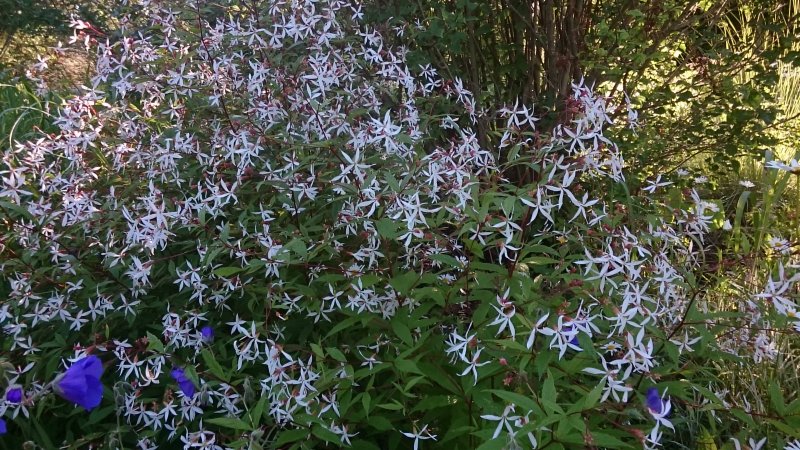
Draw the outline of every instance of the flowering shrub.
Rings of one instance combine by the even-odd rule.
[[[791,251],[775,255],[776,272],[761,293],[741,292],[741,309],[723,312],[704,300],[705,243],[726,218],[717,203],[703,200],[692,181],[660,177],[642,183],[631,177],[613,139],[614,116],[638,117],[577,80],[554,129],[538,130],[535,109],[518,103],[490,111],[458,80],[442,79],[432,66],[407,67],[404,48],[391,48],[378,31],[360,23],[360,5],[342,0],[245,2],[185,3],[140,0],[113,42],[87,23],[75,21],[79,40],[97,48],[96,71],[89,87],[54,110],[56,131],[4,151],[0,201],[3,280],[0,319],[5,334],[0,357],[8,392],[0,406],[12,442],[30,440],[43,447],[166,448],[317,448],[325,445],[361,448],[650,448],[678,439],[690,411],[722,415],[745,428],[754,423],[749,407],[730,402],[702,369],[709,358],[739,357],[749,362],[776,357],[769,330],[788,327],[795,314],[796,269]],[[775,396],[775,444],[794,435],[800,403]],[[494,125],[483,137],[476,130],[479,117]]]

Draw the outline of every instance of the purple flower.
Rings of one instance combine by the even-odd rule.
[[[194,396],[196,389],[192,381],[186,377],[185,372],[183,368],[176,368],[171,371],[171,376],[175,379],[184,395],[190,398]]]
[[[7,432],[7,425],[4,419],[0,418],[0,435],[6,434]]]
[[[213,341],[214,337],[214,331],[212,327],[210,326],[205,326],[200,329],[202,339],[204,342],[209,343]]]
[[[664,403],[658,392],[657,388],[653,387],[648,389],[646,397],[646,402],[648,407],[652,412],[653,414],[658,415],[662,414],[664,410]]]
[[[6,399],[9,403],[16,404],[21,403],[23,395],[23,390],[19,387],[9,387],[6,391]]]
[[[100,404],[103,394],[103,387],[100,381],[103,370],[102,361],[96,356],[92,355],[74,362],[68,369],[55,380],[54,385],[54,391],[67,400],[80,406],[89,411]]]

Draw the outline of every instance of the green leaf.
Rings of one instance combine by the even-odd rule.
[[[237,273],[241,272],[243,269],[240,267],[223,267],[216,269],[213,273],[218,276],[223,277],[228,277]]]
[[[201,352],[201,356],[205,364],[211,372],[215,376],[229,383],[230,378],[228,374],[223,369],[209,349],[205,348]]]
[[[419,368],[415,362],[401,358],[397,358],[394,362],[395,367],[401,372],[406,373],[411,373],[424,374]]]
[[[327,347],[326,350],[328,355],[332,357],[336,360],[340,362],[347,362],[347,359],[343,352],[342,352],[338,349],[331,347]]]
[[[757,426],[751,415],[748,414],[742,410],[737,408],[730,409],[730,413],[744,423],[751,427],[755,427]]]
[[[420,361],[417,365],[421,370],[423,375],[425,375],[429,379],[435,382],[449,392],[457,395],[461,395],[462,391],[459,386],[448,373],[443,370],[441,366]]]
[[[266,407],[268,397],[263,395],[254,408],[250,412],[250,417],[252,426],[253,424],[253,429],[257,429],[261,424],[261,420],[263,416],[264,411]]]
[[[164,346],[160,338],[149,332],[147,332],[148,346],[148,350],[153,351],[157,353],[164,353],[165,351]]]
[[[412,410],[412,412],[421,411],[425,411],[444,407],[448,406],[452,406],[456,403],[453,397],[445,395],[430,395],[422,398]]]
[[[392,278],[389,283],[397,292],[403,295],[408,296],[410,295],[411,288],[416,284],[420,277],[416,272],[406,272]]]
[[[444,264],[452,268],[461,268],[463,267],[461,263],[453,257],[449,255],[443,254],[433,254],[428,257],[430,260],[439,262]]]
[[[645,18],[645,14],[641,11],[637,9],[627,9],[626,14],[632,17],[639,19]]]
[[[516,405],[527,411],[534,411],[534,415],[542,415],[543,413],[541,407],[537,404],[535,400],[526,396],[513,392],[501,390],[490,390],[490,392],[506,402],[515,404]]]
[[[601,384],[594,387],[584,398],[582,404],[582,408],[584,410],[593,408],[597,405],[599,401],[602,396],[604,386],[605,385]]]
[[[542,399],[552,403],[556,403],[557,397],[557,392],[555,386],[554,379],[551,372],[548,369],[547,376],[544,383],[542,394]]]
[[[507,443],[501,434],[498,438],[489,440],[485,442],[476,449],[478,450],[501,450],[505,448]]]
[[[370,411],[370,407],[371,397],[369,393],[366,392],[362,394],[361,402],[366,416],[369,416]]]
[[[621,440],[610,433],[592,432],[591,431],[592,441],[594,445],[602,448],[611,448],[615,449],[634,448],[633,446]]]
[[[38,420],[32,420],[33,425],[36,430],[36,434],[38,435],[40,444],[47,449],[54,449],[56,448],[49,436],[45,431],[45,430],[41,425]]]
[[[101,421],[107,417],[115,411],[116,407],[112,405],[104,408],[100,408],[93,410],[88,419],[86,423],[89,424],[95,424]]]
[[[302,260],[305,260],[308,254],[306,243],[302,239],[296,238],[288,242],[284,247],[284,249],[290,250]]]
[[[306,428],[299,429],[295,429],[285,430],[280,431],[276,440],[273,445],[274,448],[281,448],[286,444],[303,440],[307,439],[310,434],[310,430]]]
[[[413,345],[413,340],[411,332],[408,326],[403,321],[403,317],[398,315],[392,320],[391,324],[392,328],[396,334],[406,345],[411,346]]]
[[[398,230],[398,222],[394,220],[387,218],[383,218],[375,222],[374,222],[377,230],[380,236],[386,239],[393,240],[400,236],[401,233]]]
[[[331,431],[325,427],[315,424],[312,428],[313,435],[323,440],[336,444],[340,444],[341,442],[339,436]]]
[[[800,430],[785,423],[781,421],[769,418],[771,419],[765,419],[772,425],[783,433],[787,435],[791,436],[795,438],[800,438]]]
[[[398,402],[394,401],[391,403],[378,404],[377,407],[388,410],[392,410],[396,411],[403,410],[404,406]]]
[[[309,345],[311,348],[313,353],[319,357],[324,359],[324,354],[323,350],[321,346],[315,343],[310,343]]]
[[[33,218],[28,210],[16,204],[10,202],[4,201],[0,201],[0,212],[6,212],[10,210],[18,214],[27,220]]]
[[[206,419],[205,422],[225,428],[236,430],[245,431],[250,431],[253,429],[251,425],[247,423],[240,419],[236,418],[219,417],[215,418]]]
[[[390,420],[383,416],[371,415],[367,421],[368,425],[380,431],[386,431],[395,430],[395,425]]]
[[[697,450],[717,450],[717,447],[714,438],[710,433],[705,427],[701,427],[700,435],[697,440]]]
[[[531,257],[525,260],[524,263],[530,265],[550,265],[558,263],[560,261],[553,258],[546,257],[542,256],[536,257]]]
[[[350,328],[358,322],[361,321],[361,317],[356,316],[352,316],[341,321],[328,332],[323,341],[327,340],[334,335],[346,329]]]
[[[771,380],[769,387],[769,395],[772,406],[779,415],[783,415],[785,412],[785,402],[782,390],[776,380]]]

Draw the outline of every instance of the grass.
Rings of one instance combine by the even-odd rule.
[[[51,115],[47,111],[48,107],[47,101],[38,96],[25,83],[0,83],[0,105],[4,106],[0,114],[0,136],[4,140],[3,145],[14,149],[15,143],[31,137],[40,130],[49,128],[47,117]]]

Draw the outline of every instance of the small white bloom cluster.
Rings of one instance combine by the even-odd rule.
[[[721,209],[689,186],[678,206],[657,196],[677,183],[658,176],[644,187],[641,200],[626,194],[625,162],[608,129],[621,112],[635,129],[639,116],[629,107],[619,111],[582,81],[574,83],[562,117],[549,129],[538,128],[544,117],[519,101],[490,114],[460,79],[444,80],[432,66],[409,67],[406,47],[392,47],[377,30],[361,24],[362,6],[347,0],[214,1],[224,14],[214,14],[200,1],[136,0],[136,14],[121,17],[117,40],[106,40],[89,23],[75,20],[76,40],[97,48],[96,73],[80,94],[66,100],[54,114],[53,131],[4,151],[0,168],[0,247],[4,300],[0,309],[10,383],[25,383],[25,403],[0,403],[0,417],[26,417],[48,382],[46,364],[69,355],[98,353],[112,369],[115,413],[139,448],[221,449],[314,439],[346,445],[370,432],[354,417],[362,406],[368,418],[384,389],[415,400],[435,381],[451,390],[438,398],[448,405],[466,401],[473,387],[493,388],[502,402],[468,400],[470,414],[483,419],[489,436],[535,447],[557,421],[539,422],[560,409],[552,384],[526,384],[529,374],[550,375],[548,365],[586,359],[573,376],[587,385],[585,417],[641,406],[639,395],[665,375],[666,346],[684,358],[702,343],[736,353],[747,347],[755,361],[774,358],[777,351],[768,331],[773,311],[796,320],[796,268],[788,241],[769,242],[782,262],[761,293],[748,293],[739,318],[749,323],[744,333],[721,336],[719,343],[702,342],[715,323],[687,318],[704,307],[694,272],[701,267],[703,246]],[[378,409],[397,413],[396,436],[413,440],[414,448],[436,442],[445,427],[394,399],[381,398]],[[659,445],[677,407],[664,392],[645,420],[627,422],[648,449]],[[494,384],[496,374],[504,372],[503,386],[528,386],[543,405]],[[493,133],[480,132],[479,121],[497,123]],[[30,73],[35,79],[48,63],[42,59]],[[771,166],[793,171],[795,162]]]

